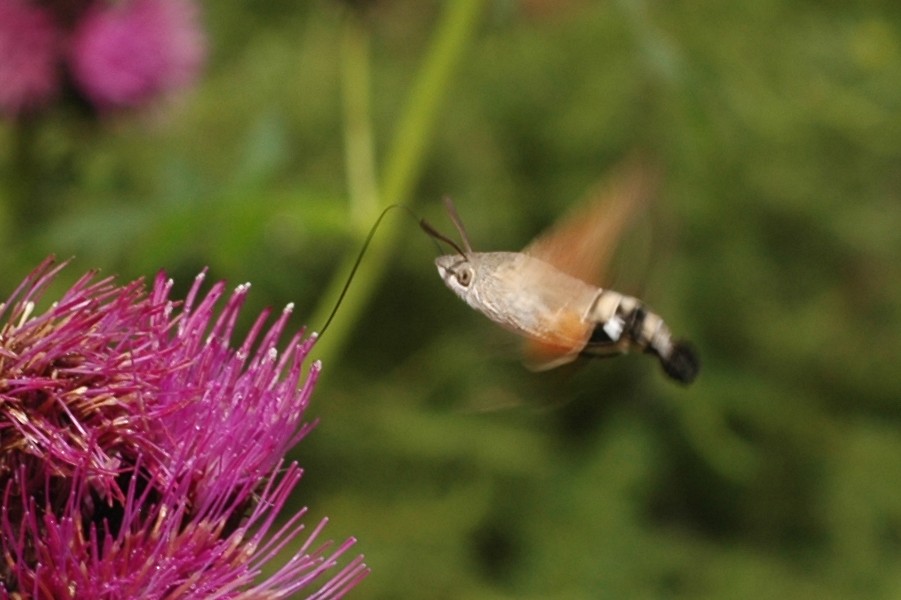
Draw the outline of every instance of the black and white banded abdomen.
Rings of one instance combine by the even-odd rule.
[[[639,299],[610,290],[600,290],[585,316],[586,320],[596,324],[588,342],[582,351],[582,355],[604,357],[628,352],[636,349],[657,356],[666,374],[671,378],[685,384],[691,383],[699,373],[700,364],[696,353],[689,343],[673,339],[669,329],[661,317],[647,308]]]

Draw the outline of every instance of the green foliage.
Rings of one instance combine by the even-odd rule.
[[[126,115],[91,124],[61,110],[37,123],[0,128],[4,294],[45,254],[76,255],[75,271],[97,266],[130,279],[167,268],[185,288],[202,265],[235,284],[252,280],[257,306],[297,303],[298,322],[319,328],[379,207],[404,201],[446,231],[439,198],[451,193],[479,249],[517,249],[580,197],[615,163],[638,147],[654,154],[666,168],[664,192],[650,215],[652,258],[622,278],[699,347],[705,365],[697,382],[686,390],[668,383],[651,361],[639,356],[593,363],[579,373],[532,374],[520,368],[506,336],[450,295],[435,275],[430,243],[400,211],[387,217],[321,350],[327,360],[312,411],[323,419],[297,456],[307,470],[298,501],[331,518],[330,534],[357,536],[374,574],[355,592],[359,598],[895,598],[901,591],[901,239],[901,17],[892,3],[745,3],[533,2],[450,3],[380,2],[361,16],[323,2],[208,5],[213,58],[206,80],[189,96],[151,116]],[[23,188],[41,199],[40,205],[22,205]],[[363,152],[345,156],[354,139]],[[355,119],[369,131],[345,129]]]

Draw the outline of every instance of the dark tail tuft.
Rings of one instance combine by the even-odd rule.
[[[683,384],[689,384],[695,379],[699,372],[700,368],[700,361],[696,352],[689,343],[681,341],[675,341],[673,345],[668,357],[659,356],[664,371],[669,377]]]

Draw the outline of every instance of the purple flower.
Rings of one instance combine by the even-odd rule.
[[[290,313],[290,306],[267,330],[263,313],[237,350],[228,344],[249,286],[238,286],[216,317],[216,308],[226,291],[221,281],[203,296],[199,275],[181,307],[170,299],[172,282],[159,275],[148,294],[141,280],[121,287],[88,273],[41,315],[34,310],[41,294],[62,268],[47,260],[26,279],[0,309],[0,598],[283,598],[302,591],[314,598],[340,598],[369,572],[359,556],[338,567],[337,563],[355,541],[317,543],[321,522],[281,568],[261,582],[260,567],[301,536],[303,510],[276,528],[275,520],[301,475],[298,464],[285,465],[281,457],[313,427],[301,421],[321,366],[315,362],[304,379],[301,366],[315,340],[295,335],[281,355],[275,348]]]
[[[116,3],[96,2],[78,22],[73,36],[70,61],[75,80],[83,92],[100,108],[126,107],[139,105],[160,94],[185,85],[194,80],[204,60],[205,40],[199,24],[197,7],[189,0],[126,0]]]
[[[13,115],[35,108],[47,102],[56,93],[59,83],[58,68],[59,34],[50,13],[46,9],[18,0],[0,0],[0,111]]]

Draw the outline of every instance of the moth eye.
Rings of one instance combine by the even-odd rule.
[[[472,270],[467,268],[459,271],[455,274],[457,281],[460,285],[464,287],[468,287],[472,280]]]

